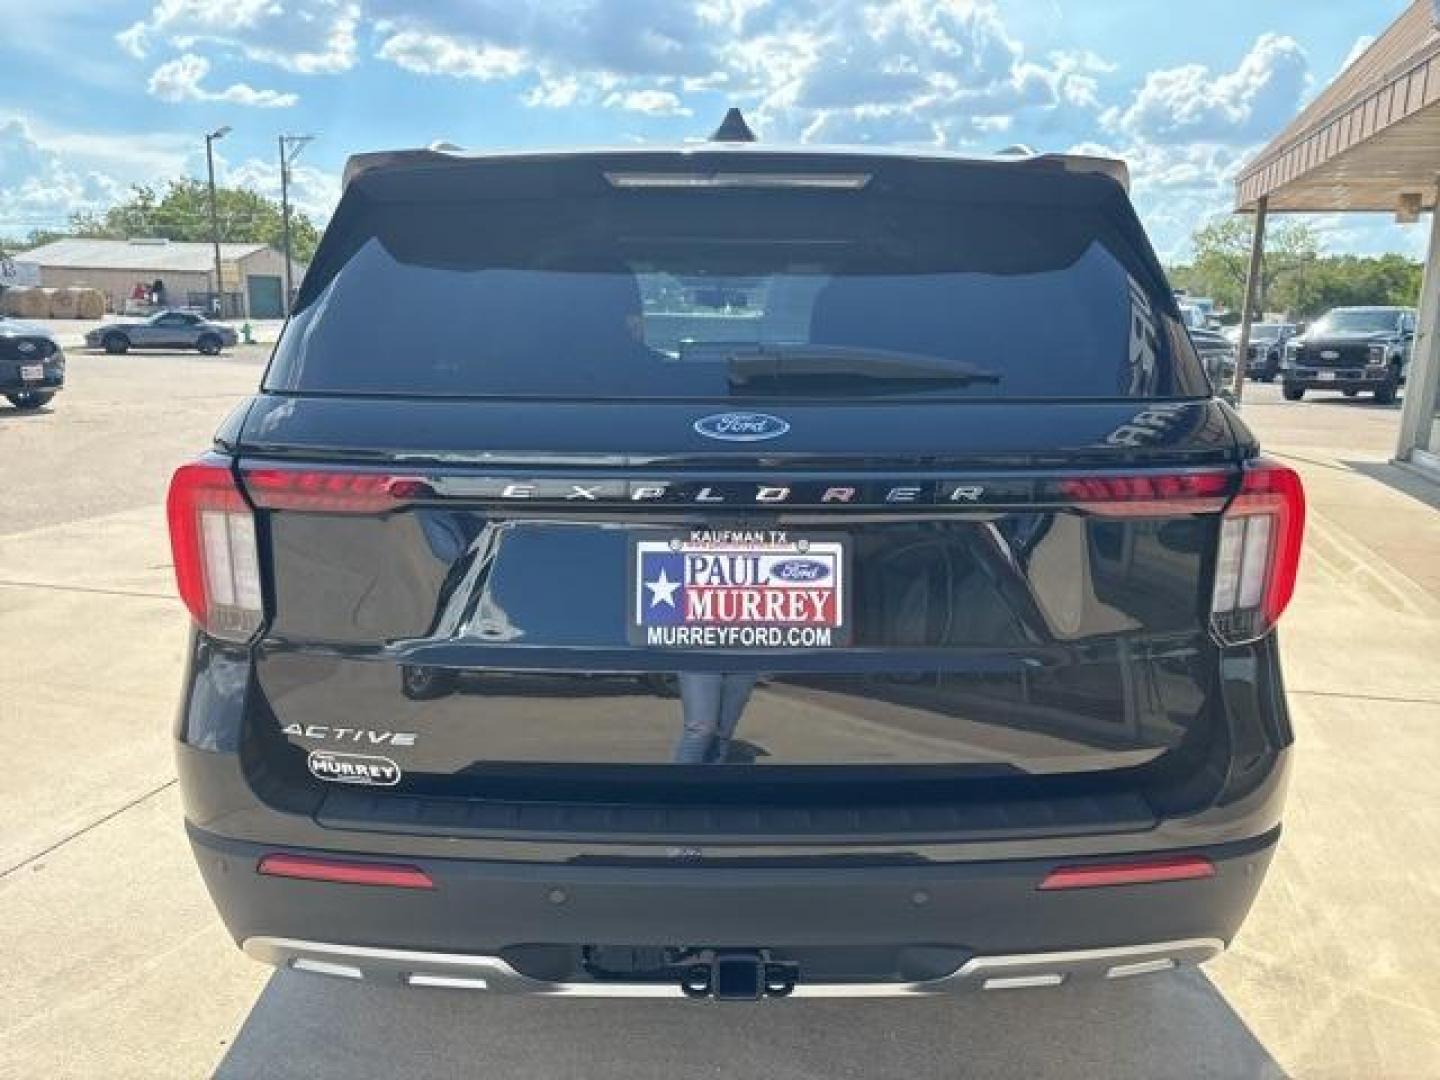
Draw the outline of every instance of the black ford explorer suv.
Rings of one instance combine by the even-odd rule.
[[[1007,159],[717,145],[495,156],[424,150],[359,156],[259,392],[225,421],[209,454],[175,473],[168,506],[179,589],[196,622],[177,731],[188,831],[207,884],[233,937],[253,958],[345,979],[500,993],[726,998],[925,995],[1140,975],[1215,956],[1236,935],[1277,843],[1290,735],[1274,628],[1292,593],[1305,506],[1295,474],[1263,458],[1236,414],[1213,397],[1115,161],[1047,155]]]
[[[1282,394],[1287,400],[1300,401],[1308,390],[1334,390],[1352,398],[1361,392],[1372,392],[1377,403],[1393,403],[1406,376],[1415,332],[1415,310],[1410,308],[1374,306],[1335,308],[1325,314],[1301,336],[1287,343],[1282,364]]]

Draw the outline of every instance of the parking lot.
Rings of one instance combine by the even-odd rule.
[[[1440,490],[1388,464],[1399,410],[1325,395],[1285,404],[1276,386],[1250,385],[1243,414],[1269,449],[1303,472],[1311,497],[1311,523],[1299,594],[1283,631],[1288,688],[1299,744],[1284,841],[1259,902],[1234,949],[1203,969],[1107,984],[911,1002],[783,1002],[754,1006],[490,999],[448,991],[396,992],[264,969],[236,952],[213,912],[185,846],[169,746],[187,619],[173,592],[162,500],[171,469],[204,447],[224,414],[259,379],[266,351],[252,346],[213,359],[190,354],[72,355],[68,387],[51,408],[30,414],[0,407],[0,728],[6,746],[0,833],[0,1076],[582,1076],[949,1077],[986,1075],[1440,1077],[1440,662]]]

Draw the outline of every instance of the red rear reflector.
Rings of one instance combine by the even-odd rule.
[[[1043,890],[1056,890],[1115,886],[1207,878],[1215,875],[1215,867],[1209,860],[1198,856],[1179,856],[1124,863],[1108,863],[1060,867],[1050,872],[1037,888]]]
[[[1106,516],[1144,517],[1213,512],[1220,510],[1230,492],[1233,474],[1219,470],[1194,472],[1071,477],[1056,481],[1053,486],[1056,495],[1091,513]]]
[[[268,854],[261,858],[257,868],[261,875],[340,883],[422,889],[435,889],[434,881],[423,871],[413,866],[393,864],[344,861],[285,854]]]
[[[331,470],[270,468],[243,469],[242,476],[246,489],[256,506],[264,509],[343,513],[375,513],[398,508],[410,500],[433,494],[428,484],[418,478],[379,473]]]

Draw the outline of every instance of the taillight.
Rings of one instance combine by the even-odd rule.
[[[1260,638],[1275,624],[1293,596],[1298,571],[1305,516],[1304,489],[1295,471],[1263,458],[1245,468],[1239,492],[1222,515],[1211,605],[1211,628],[1217,639],[1226,644],[1240,644]]]
[[[360,471],[262,467],[245,469],[242,474],[246,490],[257,507],[264,509],[340,513],[376,513],[401,507],[411,500],[433,495],[433,491],[427,483],[419,478]]]
[[[1221,508],[1230,491],[1231,474],[1221,470],[1167,473],[1102,474],[1080,477],[1069,477],[1053,482],[1051,494],[1089,513],[1109,517],[1155,517],[1214,512]]]
[[[229,465],[217,460],[204,459],[177,469],[172,479],[167,502],[167,512],[176,578],[180,596],[198,624],[212,636],[239,643],[251,639],[264,618],[258,554],[253,516],[234,480]]]

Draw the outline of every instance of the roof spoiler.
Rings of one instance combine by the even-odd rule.
[[[491,156],[465,150],[448,143],[437,143],[427,148],[374,152],[352,155],[347,161],[343,175],[343,186],[347,187],[362,175],[382,169],[431,166],[437,167],[484,159]],[[955,156],[954,161],[994,162],[1015,167],[1046,166],[1060,168],[1070,173],[1103,175],[1114,181],[1128,194],[1130,188],[1129,169],[1125,162],[1119,159],[1088,155],[1050,153],[1023,155],[1013,153],[988,159]],[[725,153],[724,144],[706,143],[680,147],[639,145],[613,149],[557,151],[551,150],[501,152],[492,156],[519,160],[572,157],[589,153],[691,153],[712,150]],[[735,148],[747,156],[758,153],[833,153],[862,155],[876,152],[874,147],[857,148],[806,146],[773,146],[757,151],[753,144],[737,143]],[[945,156],[919,152],[914,155],[917,159],[946,160]]]

